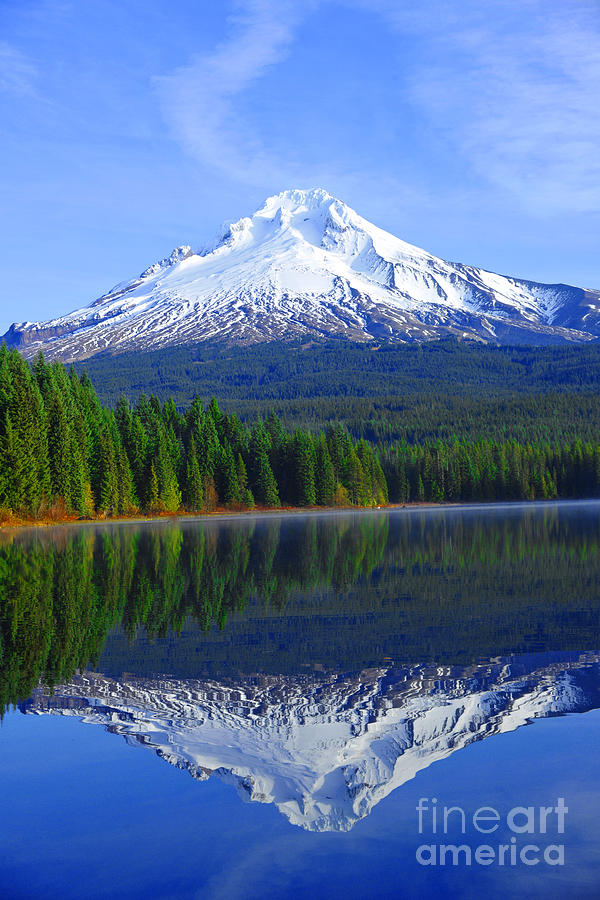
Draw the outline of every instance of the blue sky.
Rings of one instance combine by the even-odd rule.
[[[456,0],[235,0],[222,3],[154,0],[0,0],[0,170],[2,279],[0,289],[0,334],[13,321],[44,319],[80,307],[185,242],[198,247],[215,235],[223,221],[251,213],[267,196],[289,187],[324,187],[378,225],[442,257],[534,279],[599,287],[600,185],[600,7],[597,0]]]

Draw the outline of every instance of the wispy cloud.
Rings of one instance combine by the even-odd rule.
[[[328,175],[330,161],[293,159],[289,147],[278,153],[243,112],[244,92],[267,75],[289,54],[298,28],[309,13],[337,5],[340,16],[363,10],[385,22],[399,37],[399,54],[410,46],[397,90],[400,103],[409,103],[435,133],[462,158],[465,171],[464,190],[481,194],[482,184],[504,202],[537,213],[586,212],[600,209],[600,102],[600,17],[596,0],[487,0],[465,0],[457,5],[442,0],[429,0],[417,6],[407,0],[303,0],[237,0],[226,40],[211,53],[155,80],[160,102],[174,136],[195,159],[249,185],[262,186],[278,182],[299,183]],[[336,175],[343,177],[368,177],[372,173],[352,171],[350,159],[346,161],[347,173],[342,176],[340,159]]]
[[[269,0],[238,0],[234,12],[229,18],[230,33],[228,39],[217,47],[211,55],[194,59],[191,63],[155,80],[163,110],[175,136],[192,156],[248,183],[262,183],[271,178],[279,163],[266,151],[263,141],[247,120],[240,124],[240,114],[236,99],[252,84],[286,56],[297,26],[311,4],[284,0],[274,3]]]
[[[20,95],[31,95],[35,93],[35,85],[37,74],[35,66],[20,50],[5,41],[0,41],[0,91]]]
[[[421,41],[427,35],[423,64],[412,73],[409,86],[414,102],[458,149],[477,176],[483,178],[532,211],[544,213],[597,211],[600,207],[600,102],[600,16],[597,4],[578,0],[524,0],[517,4],[509,0],[492,0],[485,4],[466,2],[452,11],[443,3],[428,4],[427,14],[399,15],[397,6],[381,2],[381,10],[398,29],[411,30]],[[436,21],[435,36],[431,35],[431,19]]]

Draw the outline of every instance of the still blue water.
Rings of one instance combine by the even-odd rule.
[[[597,897],[600,891],[599,701],[600,503],[307,516],[57,530],[42,534],[21,533],[0,545],[0,583],[3,587],[1,679],[6,712],[0,731],[1,897],[564,897]],[[472,816],[483,806],[486,810],[488,833],[475,829]],[[440,865],[440,845],[464,845],[454,866],[451,850]],[[560,797],[568,809],[559,830]],[[543,831],[538,808],[548,807]]]

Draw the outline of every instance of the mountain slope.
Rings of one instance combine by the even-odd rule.
[[[546,285],[497,275],[473,267],[444,261],[377,228],[327,192],[290,190],[270,198],[254,215],[227,226],[213,244],[196,253],[188,246],[176,248],[171,256],[149,267],[137,279],[120,284],[85,308],[48,322],[13,324],[4,339],[30,357],[41,348],[48,356],[65,360],[83,359],[104,351],[115,353],[215,340],[231,343],[251,343],[305,335],[339,335],[355,340],[389,339],[402,341],[431,340],[447,334],[493,342],[545,343],[594,340],[600,336],[600,292],[561,285]]]

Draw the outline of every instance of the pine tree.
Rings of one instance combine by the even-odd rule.
[[[55,391],[50,399],[48,419],[49,429],[48,437],[51,487],[53,497],[62,498],[68,507],[71,508],[71,492],[70,488],[71,474],[71,463],[70,444],[67,419],[63,399],[58,391]]]
[[[11,351],[5,358],[6,368],[2,377],[3,404],[6,417],[10,420],[13,464],[11,476],[13,482],[11,491],[16,502],[15,508],[19,509],[26,513],[35,513],[40,507],[46,493],[49,489],[47,470],[47,463],[43,456],[47,454],[45,413],[40,392],[28,366],[16,351]]]
[[[289,503],[293,502],[294,489],[292,473],[290,467],[290,440],[284,429],[279,417],[272,411],[267,418],[265,425],[269,446],[269,456],[271,465],[278,487],[280,498]]]
[[[133,479],[128,459],[123,445],[119,443],[116,462],[117,474],[117,483],[118,509],[120,513],[130,513],[135,507],[135,496]]]
[[[156,513],[162,511],[163,507],[159,494],[159,484],[156,469],[153,462],[150,467],[150,473],[147,497],[147,511],[151,513]]]
[[[198,461],[196,443],[192,433],[188,449],[186,469],[186,481],[185,500],[188,510],[193,511],[201,511],[203,504],[203,495],[202,478]]]
[[[128,440],[126,440],[125,445],[132,472],[134,482],[136,497],[141,500],[145,497],[147,485],[148,461],[148,451],[149,439],[140,416],[136,414],[133,416],[131,429]]]
[[[379,506],[387,504],[389,499],[387,482],[378,456],[374,452],[372,459],[372,494],[375,504]]]
[[[251,466],[250,474],[252,494],[259,505],[270,507],[278,507],[280,503],[277,485],[270,463],[268,454],[269,440],[263,424],[260,420],[253,426],[249,451]]]
[[[238,479],[236,464],[232,449],[228,442],[220,449],[219,468],[219,497],[226,505],[230,506],[240,504],[242,499],[242,495]]]
[[[155,454],[154,464],[158,482],[159,497],[163,508],[168,512],[174,512],[180,507],[182,498],[172,458],[168,451],[167,438],[162,427],[159,431],[157,447]]]
[[[327,445],[325,436],[322,432],[317,439],[316,443],[315,462],[315,492],[316,504],[321,505],[328,506],[333,504],[336,484],[333,466]]]
[[[239,486],[242,504],[250,509],[254,508],[255,503],[254,498],[248,484],[247,471],[241,453],[238,452],[236,464],[237,477]]]
[[[310,435],[298,430],[294,434],[291,446],[291,453],[292,473],[294,488],[294,504],[298,506],[311,506],[316,504],[315,475],[315,453],[313,443]]]
[[[220,445],[214,420],[212,416],[207,415],[201,423],[200,430],[196,438],[197,442],[198,454],[200,470],[204,478],[214,479],[219,457]]]
[[[21,498],[17,492],[18,488],[14,479],[14,474],[16,467],[15,438],[11,420],[7,412],[4,412],[4,421],[0,423],[0,510],[14,510],[19,508],[21,504]]]
[[[350,500],[353,505],[364,505],[364,500],[366,492],[365,487],[365,476],[362,466],[355,450],[351,446],[345,466],[346,472],[344,486],[347,488]]]
[[[118,476],[116,454],[108,424],[105,420],[98,436],[95,465],[95,494],[98,508],[106,513],[111,514],[118,512],[119,504]]]

